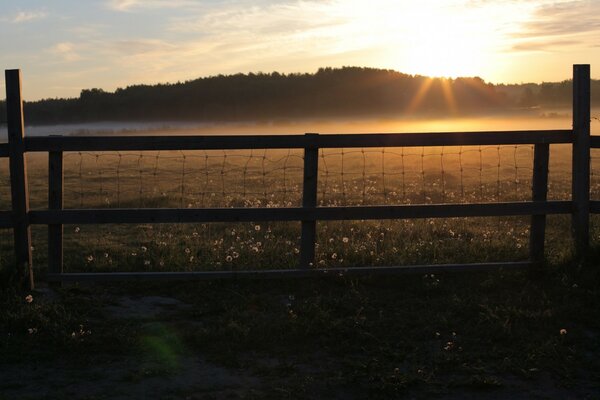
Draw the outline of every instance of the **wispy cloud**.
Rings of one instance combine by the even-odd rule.
[[[109,0],[106,4],[108,8],[116,11],[125,12],[137,9],[151,9],[172,8],[176,8],[198,4],[188,0]]]
[[[576,47],[581,46],[593,39],[600,37],[600,2],[589,0],[569,0],[547,4],[543,4],[536,9],[528,20],[521,27],[519,31],[513,34],[513,38],[519,40],[512,49],[517,50],[542,50],[568,46]]]
[[[60,42],[46,50],[50,53],[59,57],[63,61],[71,62],[80,60],[82,58],[76,50],[76,45],[71,42]]]
[[[35,11],[21,11],[16,14],[8,19],[12,23],[16,24],[23,23],[45,18],[47,16],[46,12],[39,10]]]

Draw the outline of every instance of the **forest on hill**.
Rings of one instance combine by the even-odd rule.
[[[257,73],[211,76],[183,82],[151,85],[134,85],[108,92],[98,88],[82,90],[79,98],[66,98],[46,99],[24,103],[26,122],[30,124],[49,124],[74,122],[179,120],[216,121],[258,120],[283,118],[346,117],[368,115],[466,115],[498,112],[538,106],[569,106],[571,101],[571,82],[510,85],[494,85],[476,77],[448,79],[406,74],[391,70],[355,67],[321,68],[315,73]],[[592,104],[600,104],[600,81],[594,80],[592,84]],[[0,115],[5,116],[5,103],[0,101]]]

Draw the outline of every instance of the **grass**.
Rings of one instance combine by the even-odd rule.
[[[65,208],[110,207],[273,207],[299,206],[301,202],[302,153],[294,151],[239,151],[65,153]],[[452,148],[329,149],[321,152],[318,197],[320,205],[354,205],[456,203],[526,200],[530,198],[532,146],[484,146]],[[65,226],[65,270],[70,272],[93,271],[133,271],[212,270],[274,267],[294,268],[298,261],[300,226],[298,222],[257,222],[241,224],[160,224]],[[516,261],[527,258],[529,218],[525,217],[494,218],[321,222],[317,225],[317,267],[350,267],[358,265],[398,265],[447,262]],[[549,194],[550,199],[569,199],[569,154],[567,146],[552,146]],[[33,153],[29,160],[31,202],[32,208],[45,208],[47,187],[47,158]],[[562,262],[571,252],[564,242],[564,233],[568,228],[568,218],[551,216],[547,238],[548,256],[552,262]],[[43,275],[46,264],[46,227],[33,227],[34,266]],[[0,234],[0,258],[8,256],[4,265],[11,265],[11,238]],[[0,208],[9,207],[9,193],[0,193]],[[594,191],[598,191],[598,182],[593,178]]]
[[[62,288],[52,300],[45,294],[33,293],[33,302],[25,302],[26,293],[3,290],[0,318],[2,368],[28,368],[61,359],[83,367],[108,362],[114,368],[131,364],[123,381],[112,382],[110,386],[123,387],[156,379],[173,379],[185,373],[187,357],[204,357],[211,365],[252,376],[256,380],[252,387],[239,387],[239,398],[366,398],[457,396],[475,393],[478,397],[506,395],[534,398],[541,393],[548,398],[561,398],[566,393],[577,398],[593,398],[599,394],[600,317],[597,305],[600,298],[597,254],[584,263],[548,267],[543,273],[533,276],[526,272],[504,271],[486,273],[385,277],[346,278],[338,276],[316,280],[229,281],[171,284],[121,285]],[[120,319],[106,311],[120,296],[139,298],[151,294],[172,297],[190,305],[155,316]],[[167,398],[184,398],[196,394],[198,389],[188,384],[177,393],[159,392]],[[4,390],[13,390],[14,382],[3,382]],[[109,390],[105,397],[98,395],[87,398],[111,398]],[[73,382],[87,377],[69,376]],[[99,382],[107,377],[98,371]]]
[[[239,397],[252,398],[384,398],[405,396],[461,398],[470,393],[480,397],[598,397],[600,276],[597,269],[598,253],[581,262],[575,261],[565,235],[569,228],[569,217],[548,217],[547,267],[535,276],[526,271],[414,276],[349,278],[342,275],[317,280],[223,281],[192,283],[67,287],[33,294],[33,302],[24,301],[28,294],[8,288],[1,289],[0,338],[0,397],[40,398],[36,388],[47,393],[47,398],[73,397],[69,387],[90,391],[74,395],[80,398],[112,398],[124,391],[155,384],[155,395],[165,398]],[[67,207],[279,207],[300,204],[301,158],[297,153],[218,152],[107,154],[68,153],[65,157],[65,202]],[[319,197],[320,205],[386,204],[526,200],[530,197],[531,146],[466,148],[454,153],[444,149],[349,152],[334,150],[321,158]],[[65,226],[65,271],[149,271],[263,268],[293,268],[297,264],[300,223],[274,223]],[[316,267],[380,265],[526,260],[530,218],[495,218],[319,222]],[[169,296],[189,305],[156,315],[120,319],[107,310],[123,298],[138,299],[151,295]],[[569,199],[568,149],[556,145],[550,160],[550,199]],[[46,194],[45,158],[37,156],[30,158],[30,187],[33,208],[43,208]],[[43,276],[46,259],[45,227],[33,227],[36,274]],[[204,368],[229,376],[227,385],[213,376],[204,387],[188,371],[198,371],[190,360],[206,359]],[[10,236],[0,233],[1,266],[11,266]],[[56,377],[55,386],[30,372],[36,369]],[[81,381],[105,382],[100,389],[81,385]],[[0,208],[6,208],[8,195],[0,196]],[[177,389],[167,383],[179,379]],[[593,236],[597,243],[598,231],[594,225]],[[599,184],[593,179],[595,194]]]

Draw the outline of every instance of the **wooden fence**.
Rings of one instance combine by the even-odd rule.
[[[35,224],[48,225],[48,273],[45,278],[50,281],[67,281],[166,278],[171,279],[247,277],[302,276],[315,275],[339,270],[312,267],[315,256],[316,222],[330,220],[352,220],[508,216],[531,215],[529,261],[509,262],[371,267],[363,266],[341,269],[347,274],[413,272],[428,273],[443,270],[476,270],[493,268],[530,267],[543,262],[546,214],[572,214],[572,231],[578,252],[584,253],[589,245],[589,213],[600,213],[600,201],[590,201],[590,148],[600,148],[600,137],[590,137],[590,65],[573,65],[573,129],[567,130],[508,131],[452,133],[374,134],[235,136],[145,136],[25,137],[20,70],[5,70],[7,102],[8,144],[0,144],[0,157],[9,157],[12,211],[0,211],[0,228],[13,228],[17,275],[33,282],[30,226]],[[212,150],[217,149],[304,149],[303,195],[301,207],[266,208],[63,209],[63,152],[71,151],[172,150]],[[326,207],[317,207],[318,150],[326,148],[348,148],[495,145],[524,145],[534,145],[532,201],[458,204]],[[272,269],[245,271],[81,273],[63,273],[63,224],[235,222],[241,221],[302,221],[299,267],[295,269]],[[549,153],[550,144],[572,144],[572,199],[568,201],[547,201]],[[26,155],[31,152],[48,152],[49,189],[47,210],[29,210],[29,203]]]

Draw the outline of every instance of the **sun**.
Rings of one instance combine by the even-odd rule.
[[[427,9],[409,18],[403,19],[403,28],[397,39],[401,42],[393,57],[397,68],[405,72],[436,77],[446,77],[473,76],[481,74],[482,70],[488,69],[490,61],[490,49],[496,41],[495,32],[484,22],[489,19],[458,11]]]

